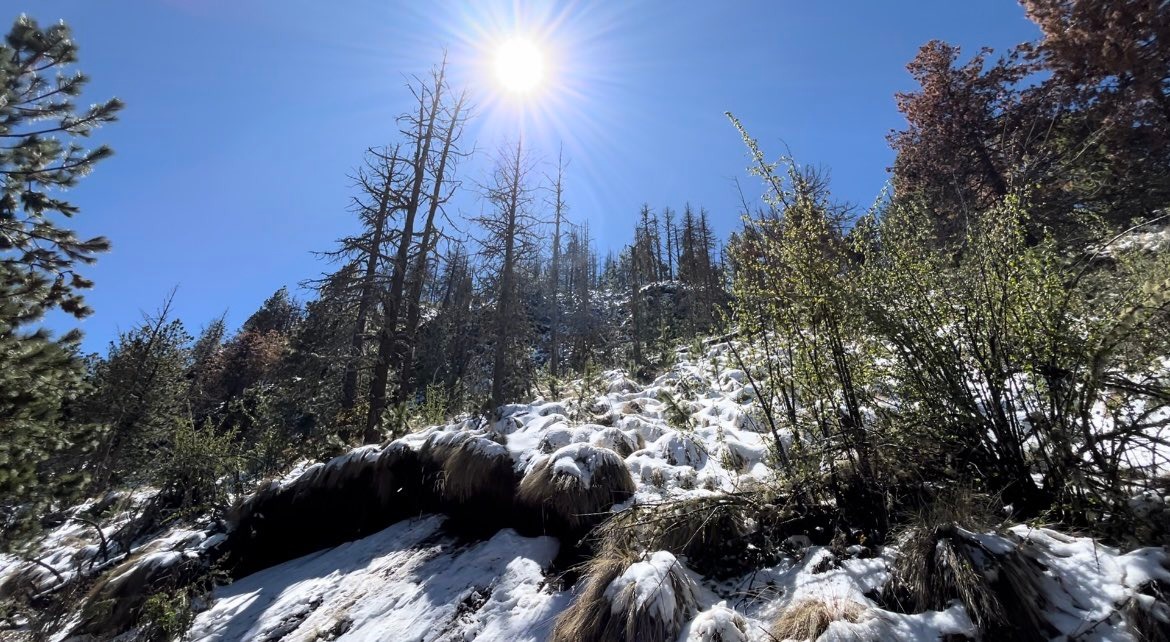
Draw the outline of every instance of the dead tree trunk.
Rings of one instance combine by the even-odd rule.
[[[360,186],[377,199],[376,211],[372,213],[372,227],[365,252],[365,264],[359,288],[358,307],[343,378],[341,407],[349,410],[356,405],[360,362],[365,348],[368,321],[377,285],[379,259],[382,255],[381,249],[384,244],[388,220],[394,209],[394,180],[399,150],[397,146],[392,150],[387,149],[385,155],[377,154],[383,170],[375,176],[368,176],[358,173],[357,180]],[[371,178],[378,182],[371,183]]]
[[[412,120],[416,131],[406,133],[413,138],[415,149],[411,162],[414,171],[404,209],[403,222],[397,251],[393,261],[390,288],[383,298],[383,323],[378,338],[378,353],[371,381],[370,400],[363,440],[368,444],[381,442],[380,426],[382,414],[387,404],[387,392],[390,367],[399,344],[396,340],[410,246],[413,239],[415,221],[419,208],[426,176],[426,167],[435,133],[435,124],[441,108],[445,82],[445,59],[432,75],[432,84],[421,83],[414,93],[419,105],[417,118]]]
[[[439,233],[435,226],[435,218],[441,206],[447,199],[441,196],[450,157],[458,152],[456,145],[462,131],[464,105],[466,100],[466,93],[461,93],[457,100],[443,138],[443,145],[433,180],[428,212],[412,272],[412,278],[407,300],[407,310],[403,333],[405,343],[395,354],[399,361],[397,369],[399,374],[397,398],[401,403],[409,396],[412,367],[414,360],[413,349],[417,342],[417,336],[421,313],[421,299],[429,257],[437,245]]]
[[[563,149],[558,156],[557,173],[554,184],[554,234],[553,238],[551,272],[550,276],[552,285],[551,297],[552,305],[549,357],[549,371],[552,382],[552,396],[557,397],[557,379],[560,375],[560,273],[561,251],[561,226],[566,207],[563,197],[563,182],[564,168]]]

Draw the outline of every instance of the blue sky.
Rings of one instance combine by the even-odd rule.
[[[970,54],[981,44],[1002,49],[1037,35],[1014,0],[846,2],[568,2],[564,3],[241,0],[24,1],[22,9],[42,22],[63,19],[73,27],[93,101],[116,95],[128,103],[120,121],[99,133],[117,152],[70,194],[82,211],[73,224],[82,234],[106,234],[114,248],[87,272],[97,285],[88,298],[97,313],[82,322],[87,350],[99,350],[177,287],[174,309],[192,332],[224,310],[235,327],[277,288],[317,275],[329,267],[310,255],[354,228],[345,208],[353,191],[346,176],[368,147],[394,140],[394,116],[409,106],[404,74],[424,73],[446,46],[457,82],[470,88],[479,113],[467,130],[478,154],[458,168],[466,193],[452,205],[452,213],[479,211],[473,183],[487,174],[490,152],[521,127],[539,155],[552,160],[560,143],[571,161],[566,180],[572,219],[588,219],[601,251],[628,243],[640,203],[679,208],[687,201],[708,208],[721,237],[738,227],[736,177],[753,189],[742,144],[722,113],[733,110],[772,156],[788,146],[800,162],[828,167],[837,197],[867,206],[882,188],[892,156],[884,135],[901,124],[893,93],[914,88],[904,68],[921,44],[935,37],[959,44]],[[502,97],[484,75],[493,44],[513,32],[529,34],[550,51],[550,84],[523,104]],[[57,330],[75,325],[53,316]]]

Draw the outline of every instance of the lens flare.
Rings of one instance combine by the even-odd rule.
[[[535,90],[540,84],[544,76],[545,64],[543,53],[531,40],[516,37],[503,42],[496,53],[494,68],[498,82],[507,90],[520,94],[528,94]]]

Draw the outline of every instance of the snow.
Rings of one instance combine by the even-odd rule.
[[[749,624],[743,616],[731,609],[722,602],[698,614],[684,629],[680,637],[681,642],[749,642]]]
[[[632,605],[636,611],[653,613],[659,621],[668,622],[676,619],[676,609],[681,604],[694,604],[697,600],[696,591],[687,571],[670,552],[658,551],[651,554],[644,560],[634,563],[621,575],[613,580],[605,592],[606,599],[611,602],[614,614],[619,614],[630,605],[616,598],[631,589],[634,599]],[[682,579],[681,588],[684,594],[677,594],[675,584],[668,577],[672,574]]]
[[[544,640],[551,630],[551,617],[566,606],[564,597],[546,589],[543,573],[557,553],[558,541],[549,537],[525,538],[505,529],[483,543],[462,544],[441,532],[442,517],[431,516],[401,522],[369,537],[267,569],[215,591],[213,606],[198,616],[187,639],[202,642],[266,639],[311,639],[332,634],[336,640],[423,640],[474,639],[482,642]]]
[[[561,589],[550,568],[560,544],[550,537],[524,537],[506,528],[485,540],[469,541],[446,533],[442,516],[429,515],[403,521],[363,538],[278,565],[217,589],[186,639],[203,641],[269,639],[537,641],[549,639],[555,617],[570,605],[576,590]],[[642,386],[620,371],[602,373],[596,396],[580,397],[571,383],[565,399],[506,405],[500,422],[466,417],[408,435],[388,447],[419,449],[424,445],[470,448],[490,457],[510,457],[518,473],[545,463],[589,487],[602,458],[621,457],[637,486],[634,496],[613,511],[639,504],[712,496],[772,480],[774,437],[762,423],[758,400],[747,373],[733,366],[726,343],[716,343],[697,359],[683,358],[665,374]],[[959,602],[937,611],[904,615],[884,610],[872,598],[888,580],[898,547],[889,545],[877,556],[863,557],[861,548],[838,554],[801,536],[791,538],[792,557],[721,582],[694,575],[666,551],[648,551],[605,589],[609,597],[628,590],[637,605],[671,621],[680,603],[694,606],[679,641],[757,642],[771,639],[766,632],[772,619],[802,600],[849,600],[865,609],[858,622],[833,622],[820,641],[862,639],[933,641],[947,635],[975,636],[971,617]],[[1020,550],[1047,568],[1040,580],[1047,606],[1046,617],[1066,636],[1088,641],[1133,639],[1117,624],[1119,608],[1131,601],[1147,605],[1154,599],[1140,592],[1152,581],[1170,582],[1170,561],[1164,548],[1149,548],[1123,553],[1091,540],[1041,528],[1017,526],[999,534],[963,532],[997,555]],[[96,531],[71,520],[46,535],[39,546],[45,562],[68,577],[97,555]],[[195,529],[171,529],[132,547],[145,556],[197,555],[222,541],[223,535]],[[350,461],[376,459],[384,449],[366,445],[328,463],[303,463],[275,483],[285,485],[337,473]],[[0,584],[17,573],[32,573],[43,589],[58,581],[50,572],[8,556],[0,556]],[[1135,511],[1167,511],[1165,495],[1150,491],[1132,498]],[[665,411],[668,393],[687,411],[686,426],[672,424]],[[1135,465],[1166,466],[1166,453],[1134,453]],[[103,520],[107,534],[133,516],[129,511]],[[673,570],[683,580],[681,596],[666,575]],[[790,447],[792,434],[780,432],[781,446]],[[1109,427],[1104,411],[1097,419],[1100,429]]]
[[[558,449],[548,457],[555,473],[575,477],[585,489],[590,487],[593,475],[596,471],[606,460],[609,453],[587,443],[573,443]]]
[[[35,558],[53,569],[55,573],[40,565],[29,562],[15,555],[0,555],[0,588],[19,577],[29,580],[37,591],[45,590],[63,581],[70,581],[78,576],[124,556],[126,552],[112,536],[139,516],[141,509],[155,494],[155,489],[146,488],[128,494],[108,496],[102,500],[94,499],[78,505],[68,511],[62,524],[44,533],[33,546],[33,550],[43,552]],[[99,536],[93,526],[82,520],[101,501],[110,502],[122,509],[96,522],[107,539],[105,554],[103,558]],[[137,550],[132,541],[131,550]]]

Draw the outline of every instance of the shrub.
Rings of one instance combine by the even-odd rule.
[[[169,591],[150,596],[143,605],[138,625],[140,639],[161,642],[167,642],[178,638],[189,629],[194,620],[195,615],[192,609],[190,596],[184,591]]]
[[[865,258],[858,280],[871,331],[888,347],[892,404],[888,412],[896,427],[887,431],[900,449],[911,448],[923,453],[934,477],[975,477],[1027,517],[1052,509],[1056,517],[1085,526],[1102,527],[1099,516],[1125,513],[1126,477],[1146,474],[1125,463],[1134,450],[1151,445],[1145,419],[1170,401],[1155,385],[1138,383],[1130,377],[1149,370],[1151,355],[1165,354],[1165,341],[1155,336],[1155,327],[1165,322],[1170,305],[1165,284],[1170,277],[1170,257],[1114,256],[1107,270],[1094,258],[1070,263],[1049,240],[1030,245],[1025,232],[1029,214],[1022,198],[1010,197],[970,227],[964,246],[947,255],[932,251],[925,212],[911,206],[892,207],[880,218],[858,226],[858,248]],[[1095,417],[1100,407],[1107,410],[1104,420]]]
[[[234,431],[217,431],[208,424],[199,429],[189,421],[181,421],[171,435],[171,445],[155,463],[154,478],[160,490],[160,496],[166,499],[168,503],[185,511],[198,512],[210,508],[225,509],[228,494],[225,485],[229,477],[240,471],[240,459]]]

